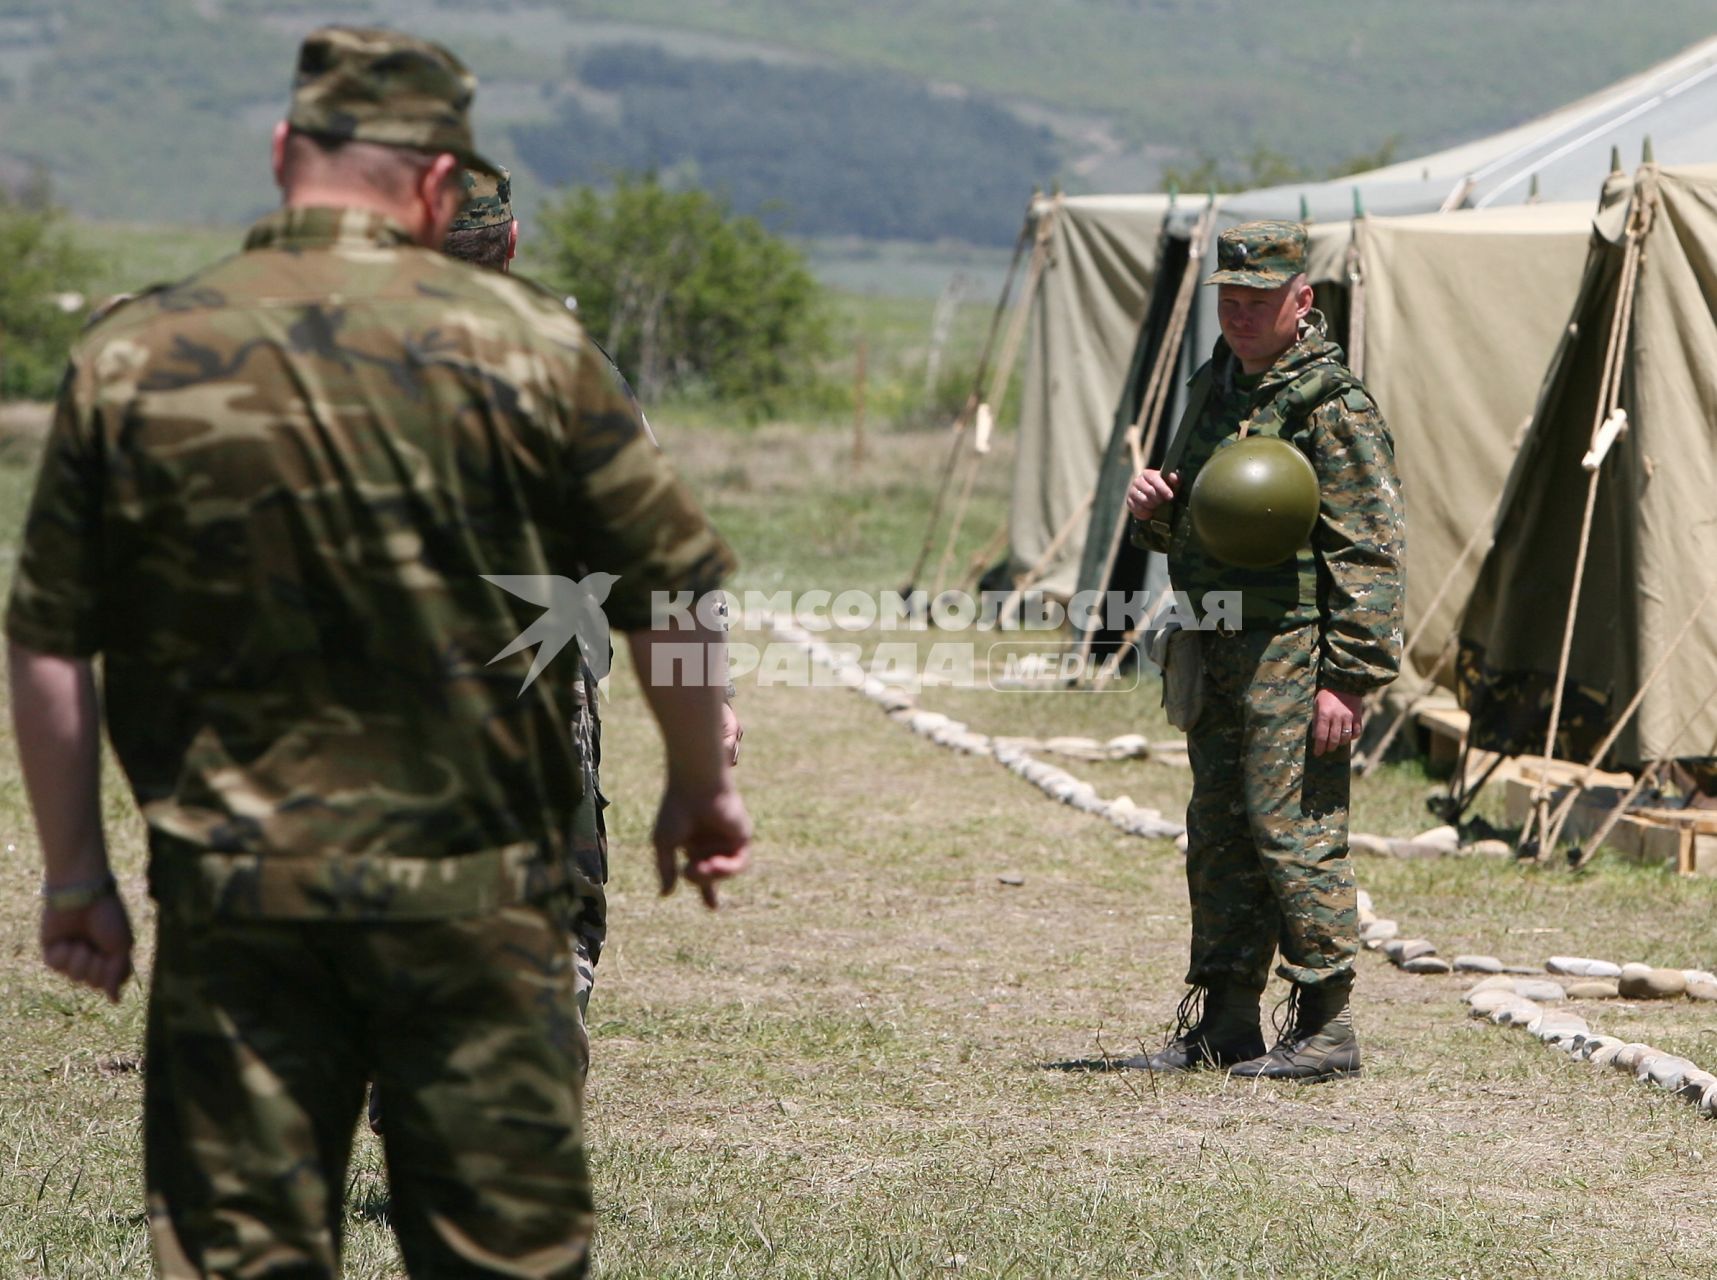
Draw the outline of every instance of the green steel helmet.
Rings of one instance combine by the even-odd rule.
[[[1288,559],[1306,545],[1318,516],[1321,494],[1315,470],[1299,448],[1274,436],[1251,436],[1222,444],[1202,467],[1191,489],[1188,509],[1194,533],[1207,552],[1224,563],[1245,568],[1266,568]]]

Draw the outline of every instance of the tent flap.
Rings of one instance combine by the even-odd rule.
[[[1621,731],[1609,761],[1627,767],[1666,757],[1696,758],[1717,755],[1717,641],[1717,520],[1710,515],[1717,486],[1717,169],[1660,170],[1641,169],[1631,202],[1650,211],[1641,267],[1632,292],[1632,322],[1621,351],[1620,403],[1630,426],[1599,469],[1590,539],[1579,592],[1556,749],[1561,756],[1589,757],[1638,695],[1639,712]],[[1514,754],[1542,752],[1571,601],[1589,474],[1581,465],[1604,407],[1600,385],[1613,318],[1620,303],[1625,245],[1600,234],[1593,239],[1572,322],[1553,361],[1531,429],[1513,468],[1494,543],[1481,568],[1460,632],[1460,694],[1472,717],[1473,745]]]

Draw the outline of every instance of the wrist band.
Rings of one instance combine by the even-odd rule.
[[[114,893],[117,887],[114,876],[109,872],[95,880],[54,888],[44,885],[40,894],[48,909],[56,911],[71,911],[83,909]]]

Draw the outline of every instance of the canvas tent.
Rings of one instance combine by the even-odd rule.
[[[1081,276],[1087,255],[1076,250],[1051,256],[1034,309],[1035,335],[1026,371],[1020,451],[1016,459],[1008,538],[1008,573],[1015,578],[1043,565],[1039,587],[1057,596],[1094,587],[1137,568],[1112,541],[1121,492],[1095,486],[1122,421],[1137,413],[1138,381],[1153,367],[1155,356],[1140,349],[1153,298],[1178,283],[1174,265],[1191,257],[1189,238],[1203,209],[1201,200],[1170,209],[1162,196],[1067,198],[1070,239],[1101,243],[1127,236],[1132,246],[1126,254],[1104,254],[1100,272]],[[1717,39],[1550,115],[1476,142],[1331,183],[1279,188],[1222,197],[1205,237],[1253,217],[1310,218],[1316,226],[1352,218],[1357,200],[1373,227],[1389,219],[1461,207],[1522,205],[1537,197],[1591,207],[1614,147],[1635,156],[1649,135],[1658,157],[1689,162],[1717,158],[1717,45]],[[1186,319],[1175,389],[1208,352],[1217,332],[1209,300],[1195,293],[1193,313]],[[1089,527],[1054,543],[1055,536],[1087,500],[1093,507]],[[1559,282],[1570,300],[1579,275],[1577,262]],[[1158,251],[1140,258],[1138,247],[1156,228]],[[1551,315],[1551,298],[1533,300],[1533,315]],[[1569,237],[1556,248],[1563,258],[1580,251]],[[1171,422],[1179,409],[1178,394],[1161,411]],[[1382,268],[1373,266],[1367,277],[1378,289]],[[1523,401],[1520,413],[1499,430],[1509,433],[1527,408]],[[1123,275],[1129,260],[1141,263],[1137,276]],[[1035,213],[1047,217],[1052,205],[1044,200]],[[1107,220],[1127,229],[1111,233]]]
[[[1307,272],[1337,339],[1364,353],[1364,376],[1391,427],[1410,512],[1408,632],[1413,642],[1412,665],[1421,675],[1433,675],[1474,576],[1513,451],[1574,302],[1595,206],[1558,204],[1313,224]],[[1112,428],[1077,588],[1137,582],[1144,571],[1144,558],[1121,540],[1123,494],[1133,469],[1121,437],[1137,428],[1141,383],[1158,337],[1146,323]],[[1205,354],[1189,344],[1175,355],[1177,386]],[[1155,439],[1159,454],[1174,420],[1165,414]],[[1452,663],[1435,674],[1452,684]],[[1171,270],[1183,257],[1164,255]]]
[[[1110,419],[1131,362],[1139,325],[1156,279],[1162,227],[1173,203],[1165,195],[1072,197],[1039,203],[1033,211],[1036,218],[1054,217],[1047,244],[1048,256],[1036,295],[1026,301],[1032,312],[1009,517],[1013,556],[1024,568],[1038,562],[1070,520],[1078,523],[1107,443]],[[1056,564],[1043,578],[1044,589],[1063,595],[1071,593],[1076,556]],[[1082,528],[1070,539],[1075,550],[1084,541]]]
[[[1395,218],[1368,218],[1358,226],[1357,260],[1363,304],[1355,313],[1350,282],[1329,270],[1334,244],[1314,256],[1313,266],[1331,311],[1346,311],[1345,339],[1363,350],[1364,375],[1391,428],[1409,509],[1407,626],[1410,669],[1433,676],[1474,580],[1514,452],[1572,308],[1591,233],[1594,204],[1582,202]],[[1348,228],[1319,228],[1313,242],[1342,241]],[[1438,682],[1452,684],[1452,663],[1444,663]]]
[[[1546,376],[1531,429],[1510,474],[1493,546],[1483,564],[1460,630],[1460,694],[1472,717],[1471,743],[1509,754],[1543,752],[1553,713],[1557,718],[1556,755],[1587,759],[1613,737],[1608,761],[1623,768],[1661,759],[1710,757],[1717,742],[1717,519],[1712,516],[1717,484],[1717,169],[1644,167],[1631,185],[1616,181],[1593,240],[1573,318]],[[1598,461],[1599,430],[1620,408],[1627,428]]]

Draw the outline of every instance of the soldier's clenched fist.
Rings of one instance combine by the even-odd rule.
[[[1175,472],[1165,475],[1159,471],[1147,469],[1134,478],[1128,490],[1126,500],[1129,512],[1140,521],[1151,519],[1159,507],[1173,500],[1177,492],[1180,479],[1179,473]]]

